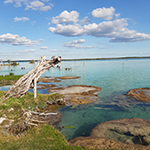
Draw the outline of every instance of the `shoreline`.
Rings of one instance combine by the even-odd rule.
[[[114,60],[127,59],[150,59],[150,56],[146,56],[140,57],[136,56],[134,57],[119,57],[105,58],[84,58],[70,59],[62,59],[62,61],[77,61],[90,60]],[[13,61],[20,62],[29,62],[32,60],[15,60]],[[3,61],[5,63],[8,61]],[[35,60],[36,63],[38,60]]]

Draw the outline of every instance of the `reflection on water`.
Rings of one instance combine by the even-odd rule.
[[[62,128],[61,131],[67,139],[81,135],[85,136],[89,135],[90,131],[99,123],[105,121],[123,118],[140,117],[138,118],[150,119],[150,104],[139,102],[128,98],[124,95],[129,89],[146,87],[150,87],[150,80],[149,76],[150,72],[150,59],[133,59],[135,60],[129,59],[131,60],[112,60],[82,61],[65,61],[61,63],[61,71],[57,68],[53,68],[46,72],[41,76],[64,76],[68,75],[73,76],[79,76],[82,78],[70,80],[63,80],[60,82],[54,84],[59,84],[67,86],[70,85],[80,85],[78,84],[98,86],[102,88],[100,95],[99,93],[100,98],[100,102],[97,104],[84,105],[75,107],[65,107],[60,109],[60,111],[64,116],[61,123],[60,122],[59,127],[64,126],[73,126],[75,127],[70,129],[68,128]],[[13,73],[16,75],[20,74],[24,74],[34,68],[34,65],[27,63],[20,63],[20,65],[13,68]],[[0,74],[1,75],[5,74],[9,74],[11,68],[4,66],[6,67],[1,67]],[[0,90],[8,90],[9,87],[7,86],[0,88]],[[47,93],[47,90],[38,90],[39,93]],[[73,67],[71,70],[65,70],[64,67],[67,68]],[[19,69],[22,67],[26,68],[23,70]]]

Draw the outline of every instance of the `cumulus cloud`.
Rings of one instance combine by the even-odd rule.
[[[5,0],[4,3],[12,3],[14,1],[10,0]]]
[[[92,14],[93,17],[100,18],[107,20],[111,20],[112,19],[114,14],[115,14],[115,9],[112,7],[108,8],[102,7],[104,8],[98,8],[93,10],[91,14]]]
[[[88,24],[90,22],[90,18],[87,16],[83,18],[84,19],[79,22],[82,24]]]
[[[101,18],[103,15],[103,19],[105,16],[105,19],[111,19],[113,15],[117,18],[114,20],[110,21],[104,21],[98,24],[96,23],[89,24],[91,23],[86,24],[81,24],[80,25],[81,21],[77,22],[79,16],[77,17],[76,15],[75,19],[72,19],[72,22],[74,22],[74,24],[69,24],[70,21],[71,23],[71,19],[62,19],[61,15],[57,16],[58,17],[53,17],[52,21],[56,24],[56,27],[50,27],[48,28],[50,32],[61,35],[71,37],[77,36],[88,35],[96,37],[105,37],[110,38],[110,42],[119,42],[117,43],[126,42],[136,42],[141,41],[150,40],[150,35],[133,30],[129,30],[127,27],[128,25],[127,20],[129,20],[125,18],[119,19],[117,19],[120,15],[121,14],[114,14],[114,8],[112,7],[110,7],[108,12],[107,15],[102,13]],[[96,11],[99,12],[100,10],[95,9],[95,14],[94,14],[96,18]],[[102,12],[106,12],[104,11],[108,9],[106,9],[102,8]],[[100,12],[99,14],[98,12],[97,17],[99,16],[100,18]],[[68,22],[67,24],[63,24],[66,22]],[[87,19],[86,17],[85,21]]]
[[[29,18],[25,17],[20,17],[22,18],[15,17],[14,20],[14,22],[21,21],[26,21],[31,20]]]
[[[19,46],[17,45],[22,45],[31,47],[37,44],[39,44],[39,42],[37,41],[32,41],[28,39],[25,37],[20,37],[20,36],[16,34],[12,34],[8,33],[6,34],[0,35],[0,43],[3,44],[9,44]]]
[[[49,6],[44,6],[46,5],[42,2],[38,0],[35,1],[28,2],[30,3],[26,6],[25,10],[31,9],[34,10],[47,11],[52,8]]]
[[[35,49],[25,49],[24,52],[35,52]]]
[[[65,36],[69,36],[67,37],[72,36],[80,36],[84,34],[83,27],[78,24],[72,25],[67,25],[57,24],[57,26],[55,27],[50,27],[48,28],[50,32],[54,32],[55,34],[59,34]]]
[[[71,11],[70,13],[66,10],[62,12],[59,16],[53,17],[52,18],[52,23],[54,24],[58,24],[71,22],[76,23],[78,21],[79,13],[76,11]]]
[[[50,0],[5,0],[4,3],[14,3],[14,6],[17,7],[21,7],[23,3],[25,6],[25,10],[29,10],[30,9],[34,10],[47,11],[52,8],[50,7],[53,5],[46,3]]]
[[[48,47],[46,46],[44,46],[39,49],[48,49]]]
[[[79,49],[80,48],[86,49],[95,48],[95,46],[84,46],[78,45],[85,42],[85,39],[80,39],[78,40],[74,40],[70,42],[67,42],[63,44],[63,47],[75,48]]]

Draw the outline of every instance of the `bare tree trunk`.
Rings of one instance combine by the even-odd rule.
[[[46,61],[45,57],[41,57],[40,61],[39,61],[37,66],[29,72],[20,78],[6,93],[3,97],[2,100],[4,100],[10,97],[14,97],[17,98],[21,97],[25,95],[29,89],[35,87],[36,89],[36,82],[38,79],[44,72],[52,67],[53,67],[60,62],[61,62],[61,56],[58,56],[57,59],[54,55],[49,61]],[[36,97],[36,94],[33,96]],[[35,91],[37,90],[35,89],[34,89]]]
[[[37,94],[37,79],[35,77],[34,82],[34,98],[36,98]]]

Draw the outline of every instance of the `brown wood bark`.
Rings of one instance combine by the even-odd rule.
[[[58,56],[57,59],[54,55],[50,60],[46,61],[45,57],[41,57],[40,61],[39,61],[37,66],[29,72],[23,76],[8,90],[3,97],[2,100],[4,100],[10,97],[14,97],[17,98],[21,97],[25,95],[29,89],[34,87],[34,79],[38,80],[38,79],[44,72],[52,67],[53,67],[60,62],[61,62],[61,56]]]

